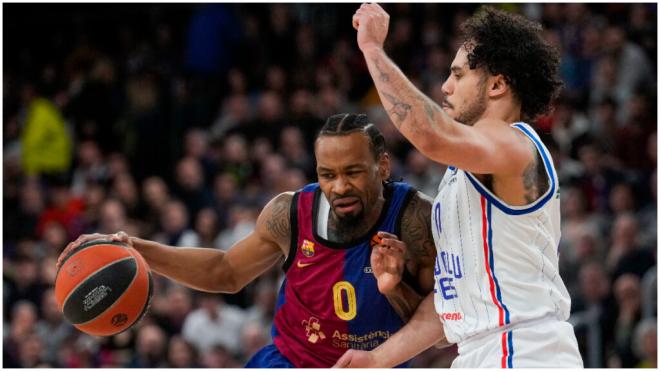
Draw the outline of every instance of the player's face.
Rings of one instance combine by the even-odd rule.
[[[330,203],[332,210],[339,220],[348,221],[354,221],[368,214],[382,193],[382,181],[389,177],[389,162],[386,154],[381,159],[377,161],[370,150],[369,140],[359,132],[347,135],[339,136],[320,136],[315,145],[317,164],[317,173],[320,187]]]
[[[442,107],[449,116],[455,120],[461,123],[472,126],[480,119],[486,109],[487,96],[486,89],[487,80],[483,69],[470,69],[467,56],[467,52],[463,46],[458,51],[451,65],[451,73],[443,85],[442,90],[445,96]]]

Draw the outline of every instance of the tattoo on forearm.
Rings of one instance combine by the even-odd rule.
[[[380,65],[380,61],[377,59],[375,59],[374,62],[375,66],[379,73],[379,79],[383,82],[389,82],[389,75],[383,71]]]
[[[277,200],[274,205],[269,219],[267,222],[267,228],[273,237],[280,239],[288,238],[290,233],[290,222],[289,213],[290,203],[285,200]]]
[[[431,121],[434,120],[434,110],[431,104],[429,103],[425,103],[424,106],[427,116]]]
[[[406,118],[409,111],[411,110],[412,106],[402,101],[396,97],[392,95],[385,92],[381,93],[388,99],[392,106],[390,113],[396,116],[398,122],[394,122],[398,129]]]

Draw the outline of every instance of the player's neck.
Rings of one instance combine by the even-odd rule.
[[[489,121],[494,120],[503,121],[509,124],[521,121],[521,105],[510,99],[500,98],[492,101],[487,106],[485,111],[481,116],[480,120],[487,120]]]

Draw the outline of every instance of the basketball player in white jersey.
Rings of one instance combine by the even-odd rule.
[[[445,98],[440,107],[417,89],[382,50],[390,17],[378,4],[363,4],[352,18],[359,45],[384,106],[395,126],[424,156],[448,166],[433,205],[432,222],[437,254],[435,269],[435,290],[422,303],[409,323],[386,342],[370,352],[350,350],[336,363],[340,367],[390,367],[401,363],[436,343],[458,343],[458,354],[451,367],[493,367],[583,367],[573,329],[569,322],[570,297],[558,272],[558,248],[560,233],[559,184],[550,154],[533,129],[523,122],[547,111],[562,85],[557,77],[559,61],[558,53],[542,40],[540,26],[518,16],[486,7],[463,24],[464,40],[451,65],[451,73],[442,87]]]

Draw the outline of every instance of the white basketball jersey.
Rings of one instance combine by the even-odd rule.
[[[558,248],[560,236],[560,217],[559,184],[550,154],[532,128],[523,122],[511,125],[532,140],[540,154],[549,178],[549,190],[533,203],[525,206],[509,206],[480,183],[474,175],[453,167],[448,168],[439,187],[439,192],[433,203],[432,226],[437,255],[435,266],[435,308],[444,324],[445,335],[450,342],[457,343],[478,334],[485,334],[503,327],[509,328],[519,323],[549,318],[563,321],[568,319],[570,311],[570,296],[558,272]]]

